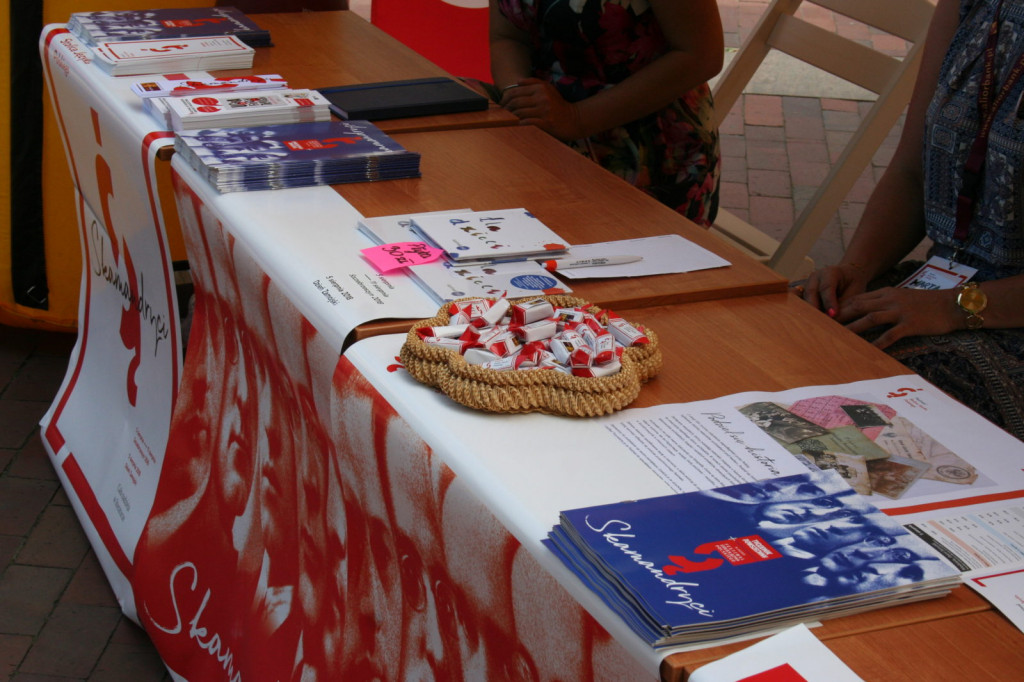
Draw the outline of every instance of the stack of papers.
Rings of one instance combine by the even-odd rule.
[[[536,261],[530,260],[496,264],[470,265],[456,264],[444,258],[431,262],[404,268],[404,272],[439,305],[466,297],[512,298],[571,293],[572,289],[560,281]],[[376,245],[401,243],[420,240],[412,229],[413,215],[396,215],[360,219],[358,229]],[[439,216],[451,216],[465,211],[445,211],[432,214]]]
[[[552,230],[524,208],[487,211],[472,211],[454,214],[429,213],[415,216],[412,221],[412,228],[419,238],[432,246],[442,249],[451,261],[462,264],[476,264],[556,258],[566,252],[568,244]]]
[[[213,93],[222,94],[230,92],[287,88],[289,83],[279,74],[271,74],[247,76],[231,76],[214,78],[210,76],[203,78],[189,78],[184,74],[166,75],[167,74],[132,83],[131,90],[141,98],[164,97],[175,97]]]
[[[643,639],[654,647],[711,642],[775,628],[941,596],[960,581],[958,570],[940,559],[931,546],[859,496],[836,471],[831,469],[700,491],[564,511],[545,543]]]
[[[242,69],[252,67],[255,50],[234,36],[100,42],[92,48],[96,63],[105,71],[114,76],[162,73],[203,70]]]
[[[420,154],[408,151],[368,121],[329,121],[257,127],[225,128],[177,132],[174,149],[220,192],[247,191],[415,177],[419,176]]]
[[[166,98],[162,104],[166,108],[171,129],[176,131],[223,127],[265,126],[283,124],[322,121],[330,121],[331,114],[327,100],[315,90],[284,89],[280,90],[261,90],[227,94],[207,93],[188,96]]]
[[[71,15],[66,27],[69,31],[88,45],[110,42],[133,40],[176,39],[188,37],[201,37],[227,35],[234,35],[252,47],[270,46],[271,41],[269,32],[262,29],[241,11],[233,7],[201,7],[136,10],[76,12]]]

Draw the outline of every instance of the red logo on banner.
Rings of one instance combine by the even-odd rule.
[[[137,372],[141,364],[141,320],[137,305],[138,297],[136,274],[127,243],[118,239],[113,223],[112,202],[114,198],[113,180],[110,167],[102,154],[97,154],[95,158],[94,169],[99,191],[103,218],[108,235],[115,265],[119,264],[121,252],[119,248],[119,241],[124,247],[124,263],[127,281],[126,309],[122,310],[122,317],[119,331],[124,347],[132,353],[127,372],[125,388],[129,403],[134,407],[137,403],[138,391]],[[92,116],[95,138],[98,145],[103,146],[98,113],[92,109]]]

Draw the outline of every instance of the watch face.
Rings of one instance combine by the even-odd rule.
[[[970,287],[962,290],[959,295],[958,300],[959,305],[964,309],[973,313],[981,312],[985,307],[987,303],[987,296],[979,289],[975,287]]]

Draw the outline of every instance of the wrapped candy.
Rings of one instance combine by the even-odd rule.
[[[612,333],[618,343],[626,347],[649,343],[649,339],[644,332],[633,325],[624,319],[610,312],[607,327],[608,331]]]

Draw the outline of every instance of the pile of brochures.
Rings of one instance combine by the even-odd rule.
[[[942,596],[960,582],[959,572],[940,558],[930,545],[858,495],[836,471],[830,469],[707,490],[564,511],[545,542],[570,569],[605,601],[637,634],[654,647],[710,642],[790,625]]]
[[[220,192],[248,191],[404,178],[419,177],[420,155],[407,150],[368,121],[327,121],[267,126],[189,130],[176,133],[175,150]]]
[[[234,35],[253,48],[271,45],[270,33],[260,27],[241,11],[233,7],[222,6],[218,7],[203,7],[73,12],[66,26],[70,32],[88,45],[122,41],[159,40]]]
[[[316,90],[302,89],[273,89],[225,93],[205,93],[178,97],[156,98],[146,106],[155,117],[158,110],[171,129],[176,131],[226,127],[266,126],[283,124],[332,120],[328,102]]]
[[[570,293],[572,289],[557,278],[536,260],[526,259],[503,263],[463,264],[444,258],[403,269],[438,305],[467,297],[513,298]],[[421,241],[421,237],[412,227],[415,220],[423,222],[429,218],[451,219],[466,214],[469,210],[453,210],[414,215],[385,216],[360,219],[357,229],[377,245]]]
[[[212,37],[102,42],[92,47],[95,63],[110,75],[117,76],[207,70],[243,69],[252,67],[255,50],[233,35]]]

